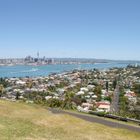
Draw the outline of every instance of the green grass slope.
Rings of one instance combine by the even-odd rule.
[[[30,105],[22,103],[16,103],[0,100],[0,140],[103,140],[140,140],[140,134],[126,130],[124,130],[116,129],[104,126],[99,124],[87,122],[83,120],[67,115],[57,114],[53,114],[42,107],[35,105]]]

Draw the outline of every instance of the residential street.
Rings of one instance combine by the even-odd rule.
[[[119,94],[120,90],[119,92],[119,86],[117,86],[114,92],[114,96],[111,104],[111,112],[113,113],[117,113],[119,110],[119,96],[120,92]]]

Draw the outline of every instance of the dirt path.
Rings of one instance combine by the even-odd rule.
[[[104,119],[99,117],[89,116],[82,114],[80,114],[72,112],[67,112],[62,110],[49,108],[49,112],[50,111],[55,114],[67,114],[81,119],[91,122],[102,124],[110,127],[117,128],[127,129],[131,131],[140,132],[140,127],[130,126],[132,125],[127,125],[115,122],[110,121],[108,120],[104,120]]]

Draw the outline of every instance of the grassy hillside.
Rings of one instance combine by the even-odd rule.
[[[0,140],[102,140],[100,139],[107,140],[139,140],[140,136],[140,134],[132,132],[125,130],[116,129],[104,126],[99,124],[86,122],[86,121],[66,115],[57,114],[57,115],[53,114],[45,109],[39,106],[33,105],[29,105],[22,103],[16,103],[5,101],[0,100]]]

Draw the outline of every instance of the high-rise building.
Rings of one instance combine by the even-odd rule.
[[[37,52],[37,57],[39,61],[39,52]]]

